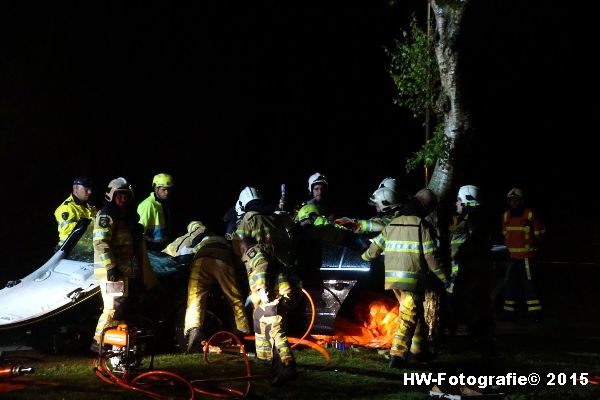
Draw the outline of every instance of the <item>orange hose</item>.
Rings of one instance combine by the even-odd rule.
[[[215,362],[208,359],[210,346],[220,338],[219,344],[232,339],[240,349],[237,353],[242,355],[246,372],[244,376],[218,379],[195,380],[191,382],[178,374],[163,370],[149,371],[136,376],[132,380],[128,380],[129,371],[124,371],[123,377],[116,376],[106,365],[107,361],[111,354],[105,353],[93,362],[95,374],[103,381],[127,389],[143,393],[152,398],[161,400],[168,398],[159,393],[139,387],[146,384],[141,381],[150,377],[154,378],[158,377],[162,380],[173,380],[184,384],[190,391],[189,400],[193,400],[196,393],[222,398],[232,398],[245,397],[250,393],[252,379],[267,377],[271,375],[251,375],[250,365],[244,345],[238,337],[231,332],[221,331],[214,334],[206,343],[204,347],[204,360],[208,363]],[[311,305],[311,320],[307,329],[301,339],[288,337],[292,349],[301,344],[313,348],[323,355],[326,361],[325,368],[330,364],[331,359],[329,353],[321,346],[305,339],[313,328],[316,312],[316,308],[313,300],[309,293],[303,287],[302,291]],[[201,389],[195,384],[209,382],[243,380],[247,380],[245,391],[229,387],[217,386],[221,393]],[[245,340],[255,340],[255,336],[244,336]]]
[[[309,301],[311,306],[311,320],[307,329],[303,336],[301,337],[301,341],[305,339],[309,334],[314,324],[316,313],[316,308],[314,302],[312,298],[306,289],[302,288],[302,291]],[[293,349],[298,346],[301,342],[296,342],[290,347]]]

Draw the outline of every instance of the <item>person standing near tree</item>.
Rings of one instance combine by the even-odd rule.
[[[453,294],[451,300],[455,314],[462,317],[466,323],[476,351],[483,355],[490,355],[494,353],[493,320],[491,301],[492,257],[491,249],[492,245],[489,221],[481,206],[480,199],[480,189],[472,184],[460,187],[457,195],[456,208],[458,216],[457,224],[450,237],[452,265],[451,276],[451,285]]]
[[[532,282],[533,278],[534,257],[545,232],[545,228],[536,212],[531,208],[525,207],[523,191],[519,188],[512,188],[507,195],[508,208],[503,215],[503,233],[506,245],[510,254],[510,264],[507,276],[507,282],[503,310],[509,317],[514,318],[518,306],[523,302],[526,306],[526,311],[533,321],[539,321],[542,307]]]

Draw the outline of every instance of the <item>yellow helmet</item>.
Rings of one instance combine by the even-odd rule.
[[[306,204],[299,210],[295,218],[296,222],[301,222],[309,218],[313,214],[319,215],[320,214],[318,209],[316,205],[312,204]]]
[[[164,173],[160,173],[156,175],[155,175],[152,182],[153,187],[164,187],[168,188],[174,186],[174,182],[172,176],[168,174]]]
[[[201,221],[192,221],[188,224],[187,228],[187,232],[190,233],[191,233],[197,229],[202,229],[202,232],[206,230],[206,228],[202,223]]]

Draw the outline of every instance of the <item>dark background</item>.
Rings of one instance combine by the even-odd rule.
[[[365,202],[382,178],[396,176],[409,194],[423,187],[422,172],[405,173],[405,161],[423,142],[422,124],[393,104],[394,86],[388,74],[384,46],[390,46],[415,13],[424,20],[426,1],[400,1],[392,7],[381,1],[350,2],[253,2],[205,1],[194,5],[136,2],[66,2],[58,4],[3,2],[0,11],[0,156],[3,214],[1,267],[6,278],[17,278],[38,267],[49,256],[57,239],[54,210],[69,193],[73,176],[88,175],[96,182],[95,202],[100,206],[105,184],[121,175],[132,181],[138,202],[150,193],[153,174],[166,171],[175,177],[177,188],[175,202],[182,230],[188,220],[200,218],[221,233],[221,218],[245,185],[259,185],[275,201],[281,183],[286,183],[294,203],[307,198],[307,177],[316,171],[327,175],[341,215],[368,217],[372,211]],[[463,54],[476,132],[464,182],[481,186],[491,212],[500,218],[507,190],[520,185],[546,220],[550,239],[548,259],[595,260],[598,195],[592,122],[598,110],[596,69],[591,61],[597,44],[591,25],[593,10],[566,2],[494,0],[473,2],[465,21]]]

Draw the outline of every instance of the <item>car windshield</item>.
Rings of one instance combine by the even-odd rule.
[[[79,261],[89,263],[93,263],[94,256],[93,243],[93,233],[94,225],[93,223],[89,223],[85,232],[77,242],[76,244],[70,252],[67,258],[68,260]]]

